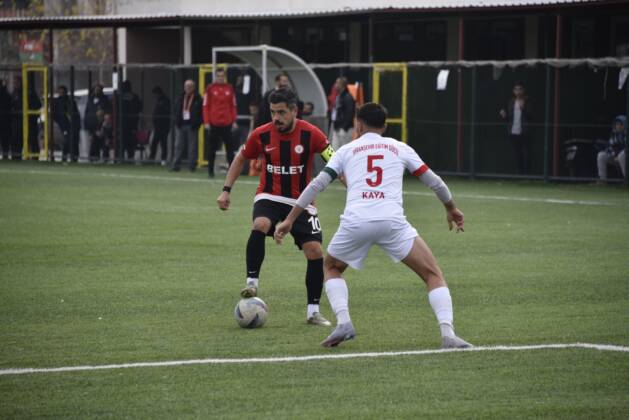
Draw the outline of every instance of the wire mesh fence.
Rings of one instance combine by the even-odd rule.
[[[329,94],[337,76],[344,76],[352,83],[359,82],[366,102],[376,97],[399,122],[390,124],[387,134],[402,140],[404,129],[408,143],[438,172],[475,177],[521,177],[525,178],[591,180],[599,176],[599,153],[608,153],[608,143],[618,116],[626,116],[629,111],[626,78],[629,68],[629,58],[586,60],[539,60],[508,62],[421,62],[397,63],[405,68],[405,72],[379,69],[380,64],[348,63],[310,65]],[[10,105],[3,105],[3,131],[2,148],[4,158],[33,157],[46,160],[63,158],[85,162],[94,161],[165,163],[172,159],[176,134],[174,105],[182,94],[184,81],[193,80],[202,95],[212,76],[207,66],[155,65],[93,66],[47,66],[48,72],[26,72],[20,67],[0,67],[0,74]],[[262,97],[260,77],[245,63],[227,65],[227,80],[236,87],[240,130],[235,143],[242,144],[251,125],[252,113]],[[77,111],[73,119],[71,108],[64,108],[70,128],[61,127],[58,98],[64,86]],[[609,180],[624,180],[621,166],[623,155],[609,158],[606,163]],[[100,129],[106,118],[111,126],[108,147],[96,146],[94,120]],[[122,81],[138,99],[137,109],[129,110],[123,102]],[[201,128],[199,132],[200,153],[205,153],[207,133]],[[158,111],[159,92],[168,100],[170,109]],[[94,85],[103,86],[103,100],[94,97]],[[514,89],[519,84],[523,90],[522,96],[514,97]],[[44,108],[44,90],[49,95],[48,108]],[[377,87],[374,84],[374,71],[379,71]],[[203,165],[205,157],[200,155],[197,163]],[[42,142],[47,129],[49,142]],[[319,126],[326,130],[329,123],[323,122]]]

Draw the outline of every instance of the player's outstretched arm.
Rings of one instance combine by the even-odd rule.
[[[238,153],[231,164],[226,177],[223,190],[217,199],[217,204],[221,210],[227,210],[230,205],[230,194],[232,186],[234,185],[241,172],[245,162],[246,158],[241,154],[243,153]]]
[[[278,244],[281,244],[284,237],[292,228],[294,222],[308,205],[313,202],[319,192],[321,192],[335,179],[330,174],[335,172],[326,167],[319,174],[316,178],[314,178],[302,192],[297,200],[296,204],[291,210],[284,221],[276,225],[275,229],[274,238]]]
[[[288,232],[290,232],[295,221],[299,215],[303,212],[304,208],[299,206],[300,205],[295,205],[291,210],[287,216],[286,219],[276,225],[274,234],[274,238],[277,244],[282,244],[283,239]]]

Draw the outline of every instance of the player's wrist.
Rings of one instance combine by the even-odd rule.
[[[231,193],[232,187],[230,186],[224,185],[222,191],[224,192]]]

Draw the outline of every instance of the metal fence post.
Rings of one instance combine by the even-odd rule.
[[[470,179],[475,179],[475,148],[476,116],[476,100],[477,68],[478,67],[474,66],[472,68],[471,93],[471,110],[470,133]]]
[[[629,81],[625,81],[626,105],[625,114],[627,117],[625,121],[625,147],[624,151],[625,155],[625,164],[624,185],[629,187],[629,171],[627,171],[627,166],[626,164],[629,160],[629,156],[627,156],[629,153],[629,145],[627,141],[629,138],[629,123],[628,125],[629,119]]]
[[[544,180],[547,184],[549,181],[549,143],[550,107],[550,102],[551,98],[550,95],[551,73],[551,68],[549,64],[546,64],[546,78],[545,101],[544,137],[543,165],[543,172]]]
[[[116,89],[117,95],[117,105],[118,113],[117,130],[118,140],[116,143],[118,150],[119,162],[124,164],[124,152],[125,140],[123,137],[124,130],[123,129],[123,121],[124,117],[122,111],[122,96],[121,91],[122,77],[123,75],[121,66],[116,67],[117,79],[117,85]]]
[[[177,120],[177,114],[176,103],[177,99],[176,94],[176,76],[177,78],[176,69],[171,68],[170,73],[170,87],[171,109],[171,116],[172,122],[170,128],[170,134],[168,143],[168,147],[169,151],[167,156],[169,163],[169,167],[172,167],[175,157],[176,127],[175,127]]]
[[[70,133],[69,133],[71,141],[70,147],[71,149],[69,154],[71,161],[76,161],[78,162],[80,154],[80,133],[79,138],[75,138],[76,126],[75,128],[76,122],[74,117],[75,95],[75,69],[72,64],[70,67],[70,108],[68,111],[70,115]],[[74,154],[76,149],[76,155]],[[77,142],[76,147],[75,142]]]

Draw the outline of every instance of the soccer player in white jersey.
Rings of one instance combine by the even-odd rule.
[[[355,269],[361,268],[371,246],[377,244],[396,262],[401,261],[419,275],[427,285],[429,301],[439,323],[442,339],[441,348],[464,348],[472,346],[455,335],[453,327],[453,310],[451,296],[443,275],[430,249],[406,219],[404,214],[402,192],[404,171],[407,170],[432,189],[444,205],[450,230],[464,231],[464,214],[457,208],[446,184],[421,159],[411,147],[392,138],[381,137],[386,128],[386,111],[380,104],[368,103],[358,109],[356,129],[359,138],[339,149],[316,178],[309,183],[284,221],[275,226],[275,239],[280,244],[298,216],[336,177],[343,175],[347,184],[346,204],[339,228],[328,246],[324,264],[326,294],[337,319],[336,329],[320,344],[325,347],[332,347],[355,337],[355,331],[350,318],[348,307],[348,289],[342,274],[348,265]]]

